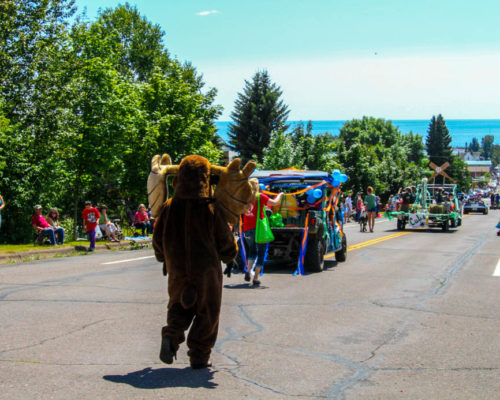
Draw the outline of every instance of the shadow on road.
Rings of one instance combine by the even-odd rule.
[[[139,389],[156,389],[177,387],[200,388],[204,388],[213,389],[219,385],[212,381],[214,377],[214,371],[208,369],[198,370],[194,370],[189,367],[181,369],[177,368],[165,368],[153,369],[149,367],[141,370],[129,373],[125,375],[108,375],[102,376],[105,380],[116,383],[124,383]]]

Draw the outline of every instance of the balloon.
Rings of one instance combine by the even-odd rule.
[[[260,184],[259,185],[261,192],[262,190],[266,190],[266,185],[262,183]]]
[[[345,174],[341,174],[340,178],[340,182],[344,183],[348,180],[348,176]]]
[[[316,199],[315,199],[314,195],[308,195],[306,201],[310,204],[311,204],[315,203]]]
[[[334,188],[339,187],[341,183],[340,180],[334,179],[332,183],[332,185]]]
[[[314,198],[319,199],[322,197],[322,190],[318,188],[316,188],[313,192],[313,194]]]

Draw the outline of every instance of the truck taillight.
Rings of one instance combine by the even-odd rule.
[[[310,219],[310,224],[311,226],[315,226],[316,222],[316,217],[315,219],[314,217]]]

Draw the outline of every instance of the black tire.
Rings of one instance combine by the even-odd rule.
[[[337,262],[342,262],[346,261],[347,243],[345,234],[342,238],[342,247],[339,251],[335,252],[335,257]]]
[[[484,215],[487,215],[488,213],[488,209],[485,208],[483,212]]]
[[[399,218],[397,221],[397,230],[401,230],[403,229],[402,226],[402,222]]]
[[[458,217],[457,224],[456,223],[457,227],[461,226],[462,224],[462,220],[463,219],[459,218]]]
[[[464,214],[468,214],[470,212],[468,210],[464,210],[463,212]]]
[[[449,220],[445,220],[442,225],[442,229],[444,232],[448,232],[449,230]]]
[[[307,271],[314,272],[322,272],[324,264],[323,251],[322,241],[317,239],[316,237],[310,237],[308,241],[307,246],[304,263],[304,267]]]
[[[450,227],[452,228],[456,227],[455,219],[451,219],[450,222]]]

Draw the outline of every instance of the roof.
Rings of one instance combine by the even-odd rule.
[[[472,160],[465,160],[465,162],[469,167],[472,166],[479,166],[490,167],[491,165],[491,160],[474,161]],[[470,171],[470,168],[469,169]]]

